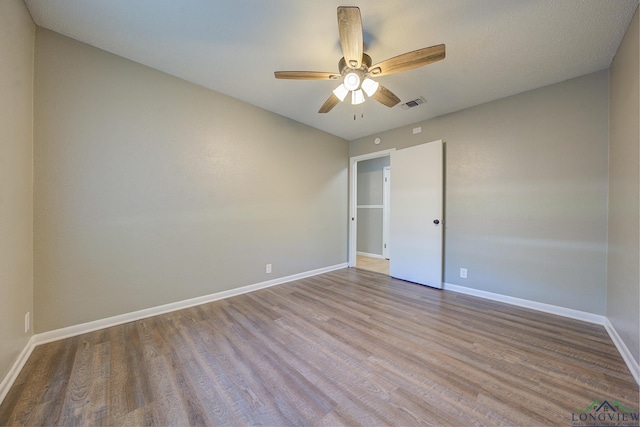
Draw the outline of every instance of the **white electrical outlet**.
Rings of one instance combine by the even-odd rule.
[[[465,268],[460,268],[460,278],[465,278],[466,280],[467,276],[467,269]]]
[[[27,312],[25,315],[25,320],[24,318],[25,324],[25,333],[28,333],[30,330],[30,312]]]
[[[272,264],[266,264],[266,273],[271,273],[272,271]]]
[[[413,128],[412,132],[414,133],[412,134],[416,134],[421,133],[422,130],[421,127],[415,127],[417,128]]]

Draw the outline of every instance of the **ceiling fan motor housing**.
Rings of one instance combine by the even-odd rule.
[[[371,65],[372,61],[370,56],[363,53],[362,62],[361,66],[358,68],[354,68],[348,65],[344,57],[340,59],[338,66],[343,79],[344,86],[350,91],[354,91],[360,88],[361,84],[368,75],[368,69]]]
[[[354,68],[348,65],[347,64],[345,58],[343,57],[339,60],[338,68],[343,76],[349,72],[355,70],[359,70],[364,74],[368,73],[370,67],[372,63],[371,57],[365,53],[363,53],[362,64],[360,68]]]

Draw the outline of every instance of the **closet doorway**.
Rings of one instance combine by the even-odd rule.
[[[349,265],[389,275],[389,262],[391,251],[389,239],[390,187],[391,172],[390,165],[390,153],[395,150],[387,150],[351,158],[350,178],[350,228],[349,251]]]
[[[351,158],[350,181],[349,264],[353,267],[371,268],[377,260],[389,260],[389,270],[384,272],[392,277],[436,288],[442,289],[443,252],[444,154],[443,140],[439,140],[400,149]],[[385,190],[385,168],[390,166],[389,175],[386,180],[388,185]],[[385,210],[389,215],[388,228],[384,227]]]

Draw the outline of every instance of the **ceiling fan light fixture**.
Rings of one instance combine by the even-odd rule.
[[[352,105],[357,105],[363,103],[365,100],[363,91],[361,89],[357,89],[359,90],[352,91]]]
[[[361,86],[365,93],[370,97],[374,95],[374,94],[377,90],[379,86],[379,83],[368,78],[365,78]]]
[[[366,95],[387,107],[391,108],[401,102],[400,98],[384,86],[369,78],[376,78],[424,66],[444,59],[446,48],[444,44],[436,45],[404,53],[373,64],[371,57],[364,52],[365,44],[360,9],[355,6],[338,6],[337,11],[337,16],[340,47],[343,55],[338,62],[338,72],[300,71],[278,71],[274,73],[276,79],[310,80],[342,80],[342,84],[333,90],[331,94],[320,108],[317,113],[327,113],[344,100],[351,91],[351,101],[354,106],[365,102]]]
[[[360,77],[357,73],[353,72],[350,72],[344,76],[344,85],[348,90],[353,91],[354,91],[360,87]]]
[[[345,86],[344,84],[340,84],[337,88],[333,90],[334,95],[342,102],[345,98],[349,91]]]

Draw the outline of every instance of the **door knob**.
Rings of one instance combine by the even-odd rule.
[[[437,219],[436,219],[432,221],[434,222],[433,223],[436,225],[437,225],[441,222]]]

